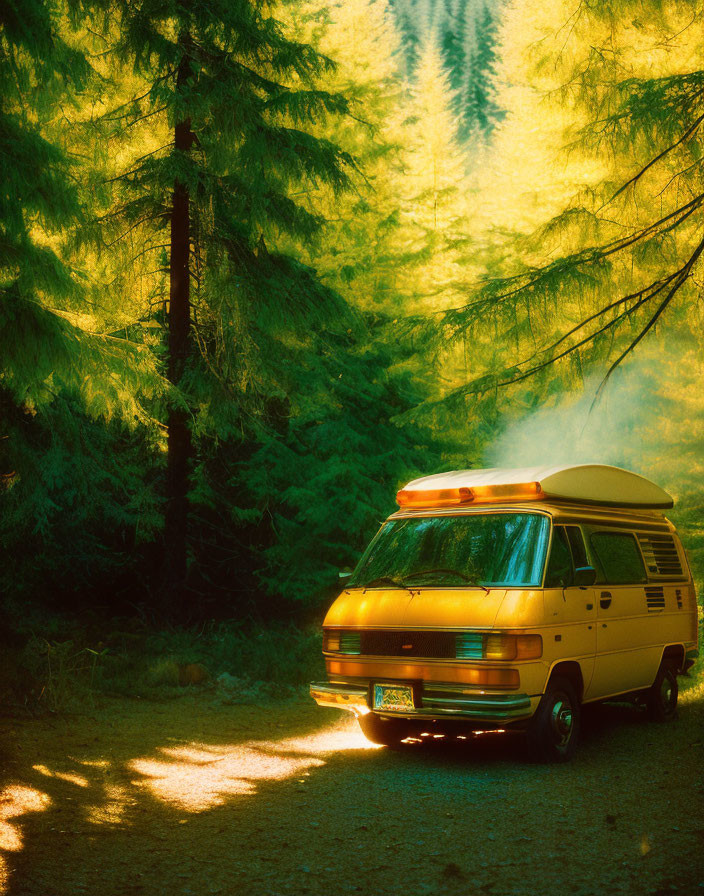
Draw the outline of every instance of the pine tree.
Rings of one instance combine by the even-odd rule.
[[[68,377],[73,356],[71,344],[79,334],[57,310],[80,290],[75,278],[46,237],[46,233],[74,224],[81,212],[70,177],[68,160],[62,149],[45,138],[40,130],[53,101],[66,81],[81,81],[86,75],[86,62],[58,39],[48,5],[38,0],[20,9],[11,4],[3,6],[0,21],[0,151],[3,161],[0,171],[0,329],[0,384],[18,403],[47,400],[47,380],[53,370]],[[34,105],[26,100],[28,94],[36,99]]]
[[[66,21],[51,2],[28,0],[20,4],[3,4],[0,13],[0,345],[0,483],[1,491],[0,538],[4,559],[0,590],[7,602],[15,601],[16,618],[24,618],[27,600],[63,596],[70,602],[90,588],[104,596],[104,576],[115,581],[133,539],[138,515],[144,536],[153,525],[152,500],[142,478],[145,441],[128,432],[137,420],[148,421],[144,403],[160,390],[160,378],[147,351],[120,333],[108,333],[96,311],[88,271],[72,248],[73,236],[87,217],[77,157],[66,147],[66,116],[75,112],[78,95],[88,90],[94,77],[84,55],[67,36]]]
[[[500,110],[494,101],[491,85],[495,60],[496,35],[503,11],[505,0],[410,0],[394,0],[393,5],[402,40],[403,72],[409,81],[413,79],[425,45],[431,35],[435,35],[452,91],[452,107],[457,119],[457,134],[463,142],[474,136],[487,136],[500,116]]]
[[[402,201],[403,164],[402,155],[403,130],[399,123],[398,110],[404,100],[404,85],[398,70],[399,37],[386,0],[342,0],[333,3],[310,2],[300,5],[301,38],[313,41],[320,52],[335,60],[335,70],[324,75],[325,86],[350,98],[354,115],[333,117],[318,126],[318,132],[354,156],[361,170],[353,176],[353,188],[340,196],[324,188],[309,194],[309,208],[325,217],[327,222],[320,239],[306,247],[298,243],[296,251],[303,252],[324,279],[360,310],[384,316],[397,316],[406,300],[398,286],[398,271],[403,262],[395,253],[394,244],[400,224],[399,207]]]
[[[400,481],[438,464],[437,450],[427,429],[399,420],[425,396],[420,362],[391,321],[404,311],[407,297],[397,289],[399,258],[393,253],[402,178],[400,141],[394,114],[403,90],[396,67],[394,27],[384,0],[347,0],[331,4],[305,2],[287,10],[297,23],[296,38],[335,60],[335,70],[324,74],[318,86],[349,97],[353,115],[333,116],[316,124],[316,133],[354,156],[361,170],[353,174],[353,188],[338,196],[325,184],[305,192],[309,211],[326,220],[318,240],[308,245],[290,235],[286,244],[290,253],[303,258],[360,313],[357,325],[337,334],[316,335],[272,347],[267,369],[270,397],[263,412],[241,438],[233,465],[231,448],[215,448],[203,462],[200,520],[218,554],[207,564],[210,590],[226,587],[218,576],[228,554],[237,556],[240,570],[246,571],[237,599],[248,612],[258,612],[251,597],[266,589],[269,605],[310,603],[337,583],[337,569],[355,558],[387,510],[389,496]],[[258,333],[258,342],[271,342],[265,333]]]
[[[142,414],[138,398],[142,385],[148,393],[158,389],[158,380],[142,347],[105,333],[92,313],[86,272],[71,262],[67,242],[84,215],[75,162],[70,160],[61,137],[66,125],[60,109],[68,110],[76,94],[84,88],[92,74],[83,54],[61,38],[53,6],[40,0],[4,6],[0,24],[0,148],[4,162],[0,171],[0,385],[17,404],[33,411],[50,403],[63,387],[77,391],[90,414],[109,417],[117,412],[130,421]]]
[[[266,351],[276,355],[276,340],[287,341],[318,326],[335,326],[349,314],[341,298],[320,283],[312,270],[274,248],[282,235],[310,240],[324,223],[293,195],[321,182],[338,192],[346,187],[353,159],[329,141],[315,137],[309,127],[320,116],[345,114],[348,104],[343,97],[310,86],[313,78],[332,64],[309,46],[290,40],[265,1],[203,2],[175,8],[118,0],[105,6],[120,39],[112,52],[132,61],[143,86],[138,95],[103,117],[125,141],[146,127],[166,141],[129,150],[130,165],[113,178],[115,197],[109,219],[124,232],[142,232],[145,252],[162,252],[165,243],[169,284],[165,318],[168,379],[175,388],[168,410],[167,510],[165,524],[165,595],[181,593],[187,575],[188,495],[194,448],[193,433],[197,429],[200,451],[211,432],[225,437],[243,424],[242,414],[259,414],[272,387]]]
[[[465,57],[463,62],[464,82],[457,85],[463,101],[461,112],[463,119],[465,136],[477,131],[483,135],[487,135],[500,117],[501,113],[494,99],[492,83],[494,74],[493,70],[501,4],[491,4],[483,2],[475,5],[465,27]]]

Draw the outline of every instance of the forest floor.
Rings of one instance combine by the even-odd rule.
[[[678,721],[663,725],[652,724],[635,708],[612,705],[591,708],[585,715],[583,742],[574,763],[562,767],[527,764],[520,738],[498,734],[404,745],[398,752],[370,745],[347,713],[318,708],[304,695],[260,705],[236,705],[214,692],[192,690],[171,701],[106,699],[83,714],[23,719],[0,717],[0,892],[5,896],[81,896],[252,894],[476,894],[652,894],[704,895],[704,687],[700,685],[682,696]]]

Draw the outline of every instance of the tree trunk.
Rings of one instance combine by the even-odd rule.
[[[164,596],[170,608],[178,612],[182,609],[187,567],[187,552],[189,469],[191,453],[191,436],[188,410],[170,403],[167,420],[168,438],[164,567],[162,581]],[[190,309],[190,200],[188,186],[176,179],[173,191],[170,234],[170,287],[168,316],[168,379],[175,387],[180,384],[189,357],[191,316]],[[176,123],[174,131],[176,153],[189,153],[193,143],[192,121],[188,118]],[[176,80],[176,92],[183,88],[192,71],[187,50],[179,63]],[[190,41],[188,35],[181,37],[180,44],[187,48]]]

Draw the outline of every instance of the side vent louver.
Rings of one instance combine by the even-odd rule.
[[[639,534],[638,538],[648,571],[652,575],[667,577],[683,577],[682,567],[673,537],[666,534]]]
[[[665,602],[664,591],[662,587],[645,587],[647,607],[648,612],[656,612],[665,609]]]
[[[677,605],[678,609],[682,609],[683,605],[682,593],[681,589],[676,589],[676,595]]]

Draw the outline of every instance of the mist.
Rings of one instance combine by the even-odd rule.
[[[676,364],[662,345],[655,344],[649,352],[614,373],[597,401],[593,402],[602,379],[597,377],[587,380],[579,394],[561,393],[552,404],[513,419],[485,451],[483,461],[486,466],[511,467],[571,463],[604,463],[626,468],[652,479],[687,504],[704,491],[704,467],[701,460],[704,441],[704,416],[699,395],[704,365],[696,348],[686,352],[678,348]]]

